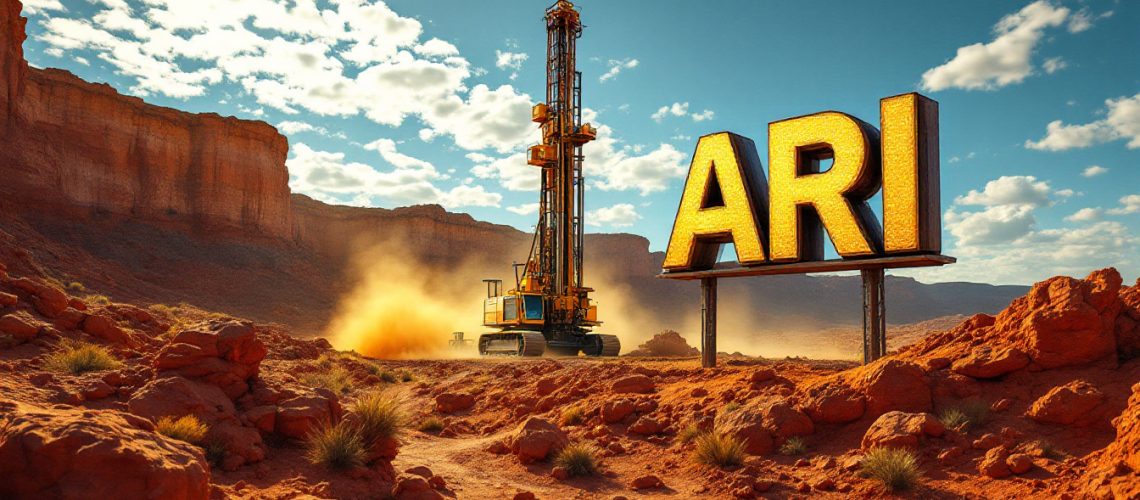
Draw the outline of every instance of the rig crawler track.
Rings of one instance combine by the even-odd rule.
[[[484,334],[480,336],[478,348],[481,355],[498,355],[532,357],[542,356],[546,349],[546,342],[541,332],[526,331],[524,332],[511,332]]]

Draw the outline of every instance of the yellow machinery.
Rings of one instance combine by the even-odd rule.
[[[596,131],[590,124],[581,124],[581,73],[576,70],[576,41],[583,33],[579,15],[570,1],[561,0],[546,10],[545,20],[547,27],[546,102],[533,106],[532,119],[542,130],[543,142],[528,149],[527,163],[541,169],[541,188],[538,223],[527,262],[515,266],[515,287],[504,292],[501,280],[484,280],[487,286],[483,324],[500,331],[481,335],[478,345],[481,354],[536,356],[549,352],[559,355],[617,356],[621,350],[617,336],[591,333],[592,328],[598,326],[597,309],[587,296],[593,289],[582,286],[583,212],[584,191],[582,145],[596,138]]]

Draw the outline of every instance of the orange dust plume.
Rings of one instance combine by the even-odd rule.
[[[482,285],[477,275],[441,265],[426,265],[394,243],[373,246],[357,255],[355,265],[357,284],[342,300],[325,334],[337,349],[352,350],[369,357],[385,359],[401,359],[455,357],[477,354],[474,348],[458,351],[449,348],[448,343],[453,331],[465,331],[468,338],[477,338],[480,329]]]

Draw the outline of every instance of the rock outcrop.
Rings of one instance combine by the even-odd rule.
[[[167,346],[161,350],[155,360],[154,365],[159,372],[171,372],[190,378],[200,379],[221,388],[230,399],[236,398],[248,392],[250,379],[257,375],[261,361],[267,355],[267,347],[257,337],[251,323],[231,322],[213,323],[203,328],[188,329],[178,333]]]
[[[697,348],[690,346],[684,338],[678,332],[671,330],[666,330],[655,335],[649,340],[642,344],[635,350],[629,353],[630,356],[651,356],[676,357],[699,356],[700,352]]]
[[[189,444],[157,434],[149,421],[130,414],[110,410],[49,409],[11,402],[0,402],[0,493],[2,497],[51,499],[80,498],[139,498],[204,499],[209,497],[209,470],[201,450]]]

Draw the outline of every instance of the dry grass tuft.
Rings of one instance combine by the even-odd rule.
[[[720,467],[730,467],[742,464],[745,456],[745,443],[735,436],[721,431],[704,432],[695,438],[696,446],[693,457],[696,462],[704,465]]]
[[[800,436],[794,436],[787,439],[783,445],[779,448],[779,453],[786,456],[793,456],[805,454],[807,450],[806,442]]]
[[[63,342],[59,350],[49,355],[46,360],[45,367],[53,371],[77,375],[88,372],[112,369],[122,366],[121,362],[115,358],[107,348],[97,345],[68,339]]]
[[[566,426],[572,426],[581,424],[585,419],[585,410],[579,406],[571,406],[564,409],[561,414],[561,425]]]
[[[354,426],[342,422],[336,425],[327,425],[317,429],[307,438],[307,457],[313,464],[323,464],[335,469],[345,469],[363,464],[367,455],[364,441],[359,430]]]
[[[946,408],[940,412],[938,417],[942,424],[948,428],[967,430],[979,427],[985,424],[989,417],[990,406],[982,401],[974,400],[962,402],[958,405]]]
[[[427,416],[419,422],[417,429],[422,432],[427,433],[435,433],[440,431],[444,428],[445,424],[443,420],[436,416]]]
[[[598,474],[600,458],[600,451],[593,443],[578,441],[567,445],[558,452],[554,460],[554,465],[564,468],[571,477],[593,475]]]
[[[303,374],[300,378],[301,382],[315,388],[323,388],[337,394],[346,394],[352,389],[353,385],[350,372],[346,369],[340,366],[333,366],[318,371]]]
[[[168,437],[197,445],[201,445],[208,431],[208,427],[194,415],[186,415],[176,419],[170,416],[166,416],[159,418],[155,425],[157,432]]]
[[[352,407],[352,413],[357,417],[356,424],[359,428],[361,437],[366,445],[371,445],[383,439],[389,438],[396,439],[407,425],[407,419],[398,401],[391,397],[376,392],[363,395]]]
[[[920,476],[917,459],[913,452],[905,449],[880,447],[872,449],[864,455],[861,465],[861,474],[878,482],[889,492],[906,490],[915,486],[919,480]]]
[[[686,444],[692,442],[704,433],[695,423],[690,423],[677,434],[677,439],[682,443]]]

